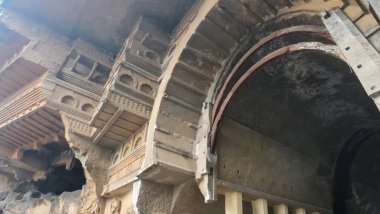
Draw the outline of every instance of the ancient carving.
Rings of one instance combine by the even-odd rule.
[[[117,93],[111,93],[109,98],[111,102],[113,102],[117,105],[121,105],[123,109],[130,111],[139,115],[143,115],[147,117],[150,115],[151,110],[152,109],[147,106],[141,103],[127,97],[121,95]]]
[[[121,209],[121,200],[115,198],[115,199],[112,200],[111,205],[111,213],[114,214],[119,214]]]
[[[112,166],[109,170],[108,173],[108,184],[112,183],[117,180],[132,173],[137,171],[140,167],[145,154],[145,150],[143,147],[139,147],[139,148],[133,151],[128,155],[124,157],[122,157],[120,161]],[[115,160],[119,157],[118,156],[114,158],[116,159]]]
[[[334,38],[334,22],[329,36],[318,15],[319,11],[342,6],[341,14],[345,21],[367,45],[379,49],[378,39],[380,35],[376,0],[295,1],[269,0],[263,3],[259,0],[207,0],[157,1],[153,0],[127,1],[93,1],[90,6],[80,1],[56,4],[45,4],[48,0],[36,0],[32,2],[13,1],[4,5],[8,9],[3,13],[0,7],[0,50],[0,157],[0,172],[20,180],[38,179],[43,180],[57,168],[68,173],[79,171],[82,179],[60,177],[60,181],[71,180],[80,186],[76,193],[63,193],[59,196],[36,191],[14,191],[0,179],[0,213],[77,213],[82,214],[123,213],[223,213],[225,198],[227,208],[234,207],[244,196],[245,200],[268,196],[266,207],[281,207],[284,213],[287,205],[276,205],[281,202],[288,204],[291,213],[313,212],[315,207],[321,207],[320,213],[331,213],[331,199],[318,192],[330,193],[330,182],[336,174],[331,169],[340,147],[335,133],[350,136],[342,127],[351,125],[356,117],[354,109],[366,114],[372,100],[351,93],[356,86],[345,80],[347,90],[340,96],[334,94],[343,78],[333,72],[342,70],[339,61],[350,61],[355,71],[361,72],[370,67],[364,57],[368,51],[358,55],[352,43],[340,45],[339,41],[347,38],[347,32]],[[315,55],[312,40],[336,50],[335,44],[342,46],[342,52],[352,56],[333,63],[319,56],[321,69],[316,69],[315,76],[305,75],[316,67],[285,56],[299,54]],[[240,75],[259,88],[239,94],[234,84],[243,82]],[[308,103],[300,103],[301,97],[292,95],[305,90],[309,96]],[[296,178],[289,181],[293,174],[317,185],[305,185]],[[257,130],[261,135],[244,134],[239,134],[242,129]],[[322,68],[333,65],[332,75],[322,75]],[[336,21],[334,14],[325,12],[321,16],[326,20]],[[202,204],[216,199],[217,194],[226,194],[214,205]],[[364,80],[378,80],[377,74],[364,74]],[[303,207],[290,199],[312,204],[311,208]],[[261,136],[279,139],[276,143],[263,140]],[[248,77],[245,72],[255,70],[258,76]],[[72,151],[76,155],[65,157],[61,151]],[[237,121],[236,125],[227,127],[229,119]],[[257,194],[256,186],[261,190],[265,189],[267,194]],[[297,31],[282,31],[287,26],[291,26]],[[378,87],[373,84],[368,88],[375,93]],[[284,61],[291,62],[283,69],[279,69]],[[329,122],[332,117],[343,117],[333,123]],[[46,26],[40,23],[44,18],[50,23]],[[225,147],[214,147],[217,140]],[[367,114],[378,116],[375,109]],[[291,77],[292,81],[288,84],[283,79]],[[292,160],[282,162],[284,155]],[[334,138],[330,143],[329,128]],[[347,98],[351,102],[335,102]],[[92,44],[76,39],[82,37]],[[65,203],[60,199],[73,197]],[[315,194],[315,200],[305,196]],[[250,51],[249,46],[261,48]],[[350,75],[349,68],[342,76]],[[204,102],[214,104],[201,107]],[[221,113],[227,107],[231,112]],[[34,205],[25,211],[28,203]],[[299,152],[303,159],[295,158]],[[312,119],[317,113],[321,118]],[[249,59],[241,61],[246,55]]]

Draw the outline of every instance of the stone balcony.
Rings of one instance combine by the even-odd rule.
[[[140,129],[133,134],[122,144],[117,148],[114,154],[111,165],[107,174],[108,178],[107,184],[104,186],[103,195],[106,196],[110,196],[121,192],[130,187],[130,183],[135,180],[144,159],[145,153],[145,144],[146,138],[147,124],[144,124]]]
[[[115,164],[109,169],[108,174],[109,179],[107,184],[104,187],[103,195],[108,196],[112,195],[118,192],[122,192],[126,188],[128,188],[128,184],[137,179],[136,177],[141,166],[145,155],[145,144],[141,145],[129,154],[126,154],[120,161]]]
[[[158,86],[158,77],[161,71],[159,66],[150,59],[146,57],[147,49],[135,40],[128,38],[118,57],[114,65],[109,78],[105,85],[103,95],[90,124],[100,130],[94,138],[94,143],[98,143],[114,149],[125,141],[131,135],[137,131],[142,125],[146,123],[150,116]]]

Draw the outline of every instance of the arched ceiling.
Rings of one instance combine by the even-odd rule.
[[[372,100],[367,95],[356,77],[345,63],[330,56],[311,52],[300,52],[290,54],[276,59],[265,66],[250,77],[233,96],[226,109],[225,116],[276,141],[288,147],[311,157],[319,163],[319,173],[326,176],[330,173],[337,153],[344,142],[353,132],[358,121],[369,116],[378,116],[378,111]]]

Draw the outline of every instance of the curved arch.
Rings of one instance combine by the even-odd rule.
[[[116,162],[117,162],[119,158],[119,154],[116,154],[113,160],[112,159],[112,164],[116,164]]]
[[[204,103],[209,103],[213,98],[213,92],[219,76],[239,53],[247,38],[253,35],[251,29],[256,28],[257,33],[274,32],[273,28],[259,31],[261,27],[273,21],[278,17],[291,19],[301,14],[310,14],[312,10],[314,15],[320,11],[342,6],[339,2],[328,2],[316,5],[314,1],[308,2],[299,2],[287,6],[261,21],[245,19],[241,17],[243,5],[236,3],[237,10],[222,6],[218,0],[198,1],[194,6],[194,11],[190,12],[190,19],[186,25],[180,27],[171,44],[175,44],[164,60],[165,67],[157,91],[147,131],[146,144],[146,157],[142,167],[141,178],[148,177],[152,171],[168,167],[179,169],[177,173],[163,183],[177,184],[194,177],[194,173],[197,169],[197,152],[194,148],[194,144],[200,142],[198,137],[207,138],[204,133],[200,133],[198,129],[202,113]],[[169,166],[166,161],[163,153],[169,153],[184,160]],[[310,18],[297,23],[314,23],[319,18],[308,16]],[[224,22],[217,23],[218,18],[214,17],[221,17],[234,26],[227,26]],[[276,29],[292,26],[289,24],[277,26]],[[297,11],[295,16],[289,13]],[[189,57],[195,55],[196,59]],[[163,179],[157,176],[157,180]],[[204,127],[210,125],[206,123]],[[169,147],[173,149],[163,149]]]
[[[124,157],[128,156],[126,155],[130,153],[130,146],[128,145],[126,145],[123,151],[122,156]]]
[[[231,90],[227,95],[220,106],[220,108],[216,115],[211,128],[211,149],[214,150],[215,148],[215,137],[217,130],[218,125],[226,108],[227,105],[238,88],[254,73],[260,68],[272,60],[276,58],[287,54],[296,52],[301,51],[313,51],[322,53],[330,55],[340,60],[345,61],[341,56],[337,47],[331,45],[327,45],[317,42],[302,42],[304,43],[299,43],[281,48],[269,54],[262,58],[245,72],[234,85]]]
[[[142,137],[138,137],[136,141],[134,142],[133,149],[135,149],[139,147],[141,145],[142,141]]]
[[[235,65],[225,80],[222,87],[219,92],[214,104],[214,107],[212,111],[212,121],[214,121],[216,114],[218,108],[228,84],[231,80],[237,71],[243,63],[245,61],[261,47],[268,43],[270,41],[274,39],[288,34],[302,32],[314,34],[317,34],[321,36],[330,40],[332,39],[326,31],[326,29],[320,26],[310,25],[297,25],[299,26],[294,26],[276,31],[270,34],[262,39],[248,50]]]

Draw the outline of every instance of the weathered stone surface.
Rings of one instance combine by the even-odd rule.
[[[146,214],[149,213],[169,213],[171,206],[173,194],[173,187],[166,185],[162,185],[158,184],[148,181],[141,180],[135,186],[139,188],[135,191],[138,191],[138,195],[136,207],[138,213]]]
[[[0,194],[0,201],[4,201],[6,197],[7,197],[9,192],[7,191],[1,191]]]
[[[82,136],[77,135],[73,133],[68,130],[66,133],[66,138],[71,148],[74,152],[76,156],[81,162],[85,172],[86,179],[86,183],[81,194],[82,204],[82,208],[81,212],[86,213],[96,214],[100,212],[104,209],[104,205],[105,201],[100,196],[107,181],[107,175],[106,173],[109,167],[111,160],[111,151],[105,148],[100,147],[102,146],[93,145],[90,140]],[[67,129],[70,127],[66,125]]]
[[[353,134],[352,127],[363,115],[378,117],[378,110],[371,107],[373,103],[361,90],[361,85],[350,72],[345,59],[335,50],[341,38],[331,38],[319,19],[319,11],[342,7],[356,33],[361,34],[377,49],[379,31],[378,4],[368,0],[367,9],[360,7],[356,1],[288,0],[208,0],[204,1],[182,0],[175,1],[135,0],[90,1],[58,0],[53,3],[47,0],[23,1],[5,1],[5,13],[0,9],[1,22],[15,34],[4,33],[4,39],[12,44],[1,45],[2,34],[0,26],[0,47],[6,54],[0,53],[0,76],[0,171],[18,180],[0,176],[0,213],[78,213],[82,214],[157,213],[223,213],[225,197],[230,192],[236,192],[234,200],[232,213],[252,213],[250,202],[259,198],[267,200],[269,209],[285,208],[330,213],[332,201],[331,196],[334,162],[346,138]],[[76,174],[77,159],[82,164],[84,173],[78,172],[78,177],[86,180],[86,184],[76,181],[76,177],[53,173],[59,169]],[[234,65],[242,63],[236,74],[231,78],[220,97],[218,93]],[[259,50],[244,59],[244,55],[251,47],[260,44]],[[201,184],[206,201],[219,200],[206,205],[196,183]],[[64,192],[67,184],[77,184],[70,192]],[[302,31],[286,31],[290,25]],[[63,188],[48,188],[55,183]],[[357,173],[366,168],[356,166]],[[241,201],[244,210],[237,210]],[[257,62],[263,63],[254,70]],[[211,104],[207,109],[203,103]],[[9,35],[16,35],[13,41]],[[223,104],[216,102],[218,97]]]

